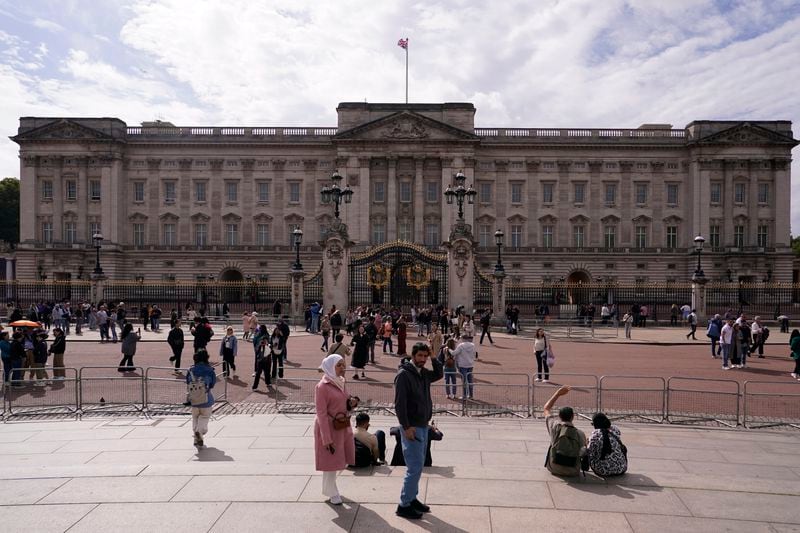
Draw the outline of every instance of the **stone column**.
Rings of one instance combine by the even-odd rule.
[[[6,257],[5,261],[6,273],[5,278],[8,282],[14,279],[14,256],[9,256],[11,257]]]
[[[37,170],[39,162],[37,156],[25,155],[21,155],[20,182],[20,243],[39,241],[36,215],[40,210],[40,201],[41,193],[37,186]],[[55,196],[58,192],[54,190],[53,193]],[[54,240],[58,239],[54,234]]]
[[[475,256],[474,251],[475,245],[470,226],[463,223],[457,223],[450,234],[450,238],[446,244],[448,259],[448,288],[449,298],[448,305],[453,308],[463,305],[468,312],[472,312],[474,308],[473,292]]]
[[[505,298],[504,281],[507,275],[502,271],[494,271],[493,276],[494,281],[493,288],[493,310],[492,308],[493,315],[496,319],[504,316],[506,304]]]
[[[107,278],[104,274],[96,275],[98,274],[91,274],[90,281],[90,297],[92,302],[99,302],[104,300],[104,283]]]
[[[365,244],[370,242],[370,230],[369,217],[372,213],[372,204],[370,170],[371,159],[368,157],[358,157],[359,187],[354,188],[355,192],[352,205],[365,206],[366,212],[362,211],[355,218],[358,224],[354,231],[354,236],[359,243]]]
[[[707,279],[704,277],[694,277],[692,280],[692,308],[696,310],[698,320],[706,319],[706,287]]]
[[[65,191],[62,182],[62,167],[63,159],[59,156],[55,156],[51,158],[51,163],[53,167],[53,240],[63,242],[65,238],[63,227],[63,219]],[[78,191],[78,195],[83,194],[89,194],[85,191]],[[77,239],[82,237],[78,234]],[[81,214],[78,216],[85,216],[85,214]]]
[[[349,285],[348,269],[351,243],[348,237],[346,224],[334,221],[323,244],[323,302],[326,309],[334,305],[339,309],[348,309]]]
[[[398,197],[396,172],[397,160],[396,156],[387,158],[388,169],[386,205],[387,205],[387,226],[386,241],[392,241],[397,239],[397,211]]]
[[[456,215],[457,208],[455,203],[451,205],[446,203],[444,196],[442,196],[441,229],[441,239],[445,240],[446,236],[450,234]],[[440,195],[443,194],[448,187],[453,184],[453,172],[452,168],[453,162],[453,158],[441,158],[441,174],[442,178]]]
[[[301,269],[299,270],[290,270],[291,284],[291,307],[290,311],[292,319],[296,320],[303,316],[304,292],[303,287],[305,271]]]
[[[415,169],[413,215],[414,216],[412,241],[419,243],[424,242],[424,229],[423,222],[425,201],[424,194],[423,173],[424,157],[415,157]]]

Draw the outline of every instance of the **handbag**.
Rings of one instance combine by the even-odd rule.
[[[550,369],[554,366],[555,362],[555,355],[551,344],[547,342],[546,349],[546,357],[547,365]]]
[[[336,414],[336,415],[332,417],[333,421],[333,426],[335,430],[343,430],[351,426],[351,417],[341,412]]]

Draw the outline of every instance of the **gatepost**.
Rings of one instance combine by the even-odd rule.
[[[349,279],[346,267],[349,263],[351,242],[348,236],[347,225],[338,220],[334,220],[331,225],[322,244],[323,248],[323,265],[322,269],[323,277],[323,302],[319,302],[328,310],[333,304],[339,309],[348,310]]]
[[[103,274],[96,274],[92,273],[90,277],[91,284],[90,285],[90,297],[92,302],[97,303],[104,300],[104,281],[108,278]]]
[[[448,259],[448,304],[452,309],[463,305],[466,312],[470,313],[474,311],[473,285],[474,281],[474,264],[475,260],[474,249],[475,244],[470,225],[461,220],[457,220],[452,229],[448,241],[444,245],[447,249]]]
[[[703,276],[693,276],[692,281],[692,308],[694,309],[699,320],[706,318],[706,284],[708,280]]]
[[[494,280],[493,287],[493,316],[497,319],[505,317],[505,297],[504,282],[506,275],[504,271],[494,270],[493,275]]]
[[[293,319],[297,320],[303,317],[304,289],[304,278],[305,272],[301,269],[293,269],[290,271],[291,283],[291,315]]]

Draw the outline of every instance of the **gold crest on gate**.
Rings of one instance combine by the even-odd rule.
[[[431,275],[431,269],[418,264],[405,267],[405,273],[407,285],[418,290],[429,286]]]
[[[388,266],[377,263],[369,266],[367,270],[367,285],[376,289],[381,289],[389,285],[390,277],[390,270]]]

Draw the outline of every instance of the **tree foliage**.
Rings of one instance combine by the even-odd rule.
[[[800,236],[798,237],[792,237],[791,239],[791,243],[792,249],[794,253],[796,256],[800,256]]]
[[[0,240],[3,240],[10,244],[15,244],[19,242],[20,219],[20,182],[15,178],[8,177],[0,181]]]

